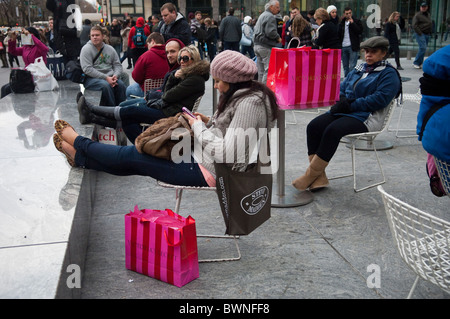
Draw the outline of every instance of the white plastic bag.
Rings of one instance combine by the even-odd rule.
[[[46,91],[51,91],[59,88],[58,82],[53,75],[44,62],[42,56],[35,59],[34,63],[29,64],[26,69],[32,73],[35,84],[35,91],[39,92]]]

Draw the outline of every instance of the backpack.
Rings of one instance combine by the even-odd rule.
[[[35,89],[35,85],[32,73],[28,70],[16,68],[11,69],[10,78],[9,85],[10,83],[10,88],[13,93],[33,93]]]
[[[144,27],[135,27],[135,34],[133,37],[133,43],[134,43],[136,47],[145,47],[146,42],[147,38],[144,31]]]

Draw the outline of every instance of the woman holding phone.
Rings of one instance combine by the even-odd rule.
[[[16,56],[22,56],[23,60],[25,64],[25,67],[34,62],[37,57],[42,57],[44,62],[47,63],[47,56],[48,48],[40,39],[40,35],[38,31],[33,27],[29,27],[24,29],[22,34],[24,39],[28,39],[28,41],[23,42],[21,47],[17,47],[16,43],[17,38],[17,34],[13,31],[9,36],[10,38],[8,42],[8,52]]]
[[[123,129],[130,141],[134,142],[135,138],[141,133],[142,129],[140,123],[152,124],[159,119],[172,116],[182,111],[182,107],[187,107],[191,111],[197,98],[203,95],[205,91],[205,83],[209,78],[209,73],[210,67],[209,62],[201,59],[198,49],[195,46],[191,45],[181,49],[178,54],[178,60],[180,68],[172,71],[167,80],[162,93],[158,92],[148,91],[146,98],[128,100],[115,107],[105,106],[95,106],[87,103],[84,97],[81,97],[78,102],[78,108],[81,124],[95,123],[109,127],[116,128],[120,125]]]
[[[99,143],[78,135],[70,125],[62,120],[56,121],[55,128],[57,132],[54,136],[55,147],[65,155],[71,165],[103,171],[116,175],[142,175],[151,177],[167,183],[190,186],[215,186],[215,175],[214,162],[223,162],[227,159],[232,159],[232,164],[237,162],[240,170],[245,170],[250,161],[250,156],[257,147],[257,143],[238,143],[238,134],[229,133],[237,129],[247,132],[269,131],[273,127],[278,114],[278,107],[274,93],[262,83],[253,80],[257,70],[255,63],[250,59],[236,51],[226,50],[217,55],[211,64],[211,73],[215,82],[214,87],[219,91],[220,95],[217,112],[210,118],[200,113],[194,113],[196,119],[184,114],[192,129],[196,147],[201,146],[201,159],[196,151],[191,155],[190,160],[178,163],[138,152],[135,146],[118,146]],[[257,136],[261,141],[265,136]]]

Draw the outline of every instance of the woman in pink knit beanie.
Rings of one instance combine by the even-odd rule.
[[[242,137],[239,133],[250,133],[255,132],[262,136],[257,136],[257,140],[262,140],[266,137],[260,134],[267,134],[274,125],[278,114],[278,107],[274,93],[266,85],[254,80],[257,70],[254,62],[239,52],[226,50],[222,52],[215,57],[211,65],[211,73],[215,82],[214,86],[220,93],[218,109],[211,118],[199,113],[194,113],[195,118],[184,115],[191,127],[194,140],[192,147],[195,151],[190,154],[184,154],[181,163],[179,158],[158,158],[154,156],[139,152],[134,145],[120,146],[103,144],[91,140],[77,134],[70,124],[62,120],[57,120],[54,125],[57,132],[54,136],[55,147],[65,155],[70,165],[107,172],[116,175],[138,175],[149,176],[163,182],[177,185],[198,186],[215,186],[215,170],[214,163],[228,163],[238,170],[245,170],[250,163],[250,154],[254,153],[256,147],[255,143],[240,143]]]

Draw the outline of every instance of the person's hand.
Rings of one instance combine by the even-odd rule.
[[[208,123],[210,118],[207,116],[197,112],[192,113],[197,117],[200,116],[201,119],[205,124]]]
[[[203,122],[202,119],[201,115],[196,115],[196,118],[194,118],[189,115],[185,113],[183,113],[183,117],[187,120],[191,128],[195,124],[193,123],[199,122],[197,121]]]
[[[174,76],[177,78],[180,78],[182,73],[180,69],[179,69],[175,72]]]
[[[113,76],[108,76],[106,79],[106,80],[110,85],[111,87],[115,87],[117,84],[117,77]]]
[[[10,31],[9,34],[10,39],[14,41],[17,39],[17,35],[14,31]]]
[[[351,113],[351,103],[355,100],[343,98],[341,96],[341,99],[334,105],[330,108],[330,112],[331,114],[342,113]]]

